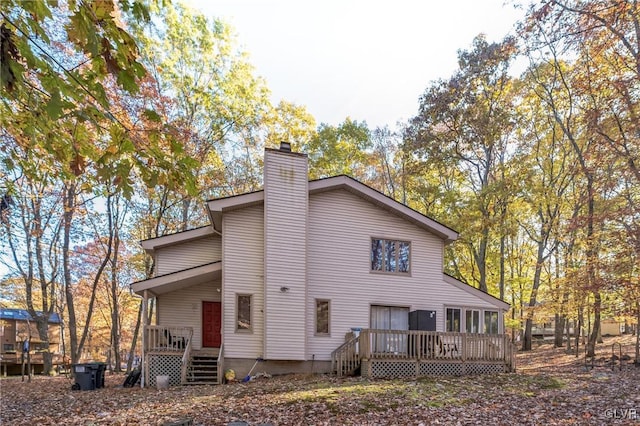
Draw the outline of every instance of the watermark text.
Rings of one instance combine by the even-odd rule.
[[[635,408],[607,408],[604,413],[606,418],[612,419],[629,420],[636,420],[640,421],[640,410]]]

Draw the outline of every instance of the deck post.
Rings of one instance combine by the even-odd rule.
[[[148,377],[148,358],[147,360],[146,350],[148,346],[148,332],[147,328],[148,324],[148,316],[147,312],[148,306],[148,290],[144,290],[143,294],[142,315],[143,324],[142,331],[142,361],[141,365],[142,369],[141,380],[141,387],[144,388],[146,384]]]
[[[466,361],[467,347],[467,333],[462,333],[461,336],[461,352],[462,350],[461,359],[463,364],[463,366]]]
[[[365,329],[360,332],[359,339],[360,359],[368,359],[371,357],[370,346],[370,333],[368,329]]]

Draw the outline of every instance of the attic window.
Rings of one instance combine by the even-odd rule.
[[[372,238],[371,243],[371,271],[393,273],[410,273],[410,242],[404,241]]]

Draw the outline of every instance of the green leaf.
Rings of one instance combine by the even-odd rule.
[[[160,115],[153,110],[149,109],[145,109],[145,111],[143,113],[144,116],[151,121],[156,122],[161,122],[161,118]]]
[[[59,91],[52,92],[49,100],[45,108],[49,116],[54,120],[58,119],[62,114],[63,103],[60,95]]]
[[[128,138],[127,138],[122,141],[122,142],[120,146],[120,152],[122,153],[126,153],[135,152],[135,146],[132,141]]]
[[[4,158],[3,161],[5,168],[7,171],[11,171],[14,169],[15,165],[15,164],[12,159],[7,157],[8,158]]]
[[[135,75],[129,70],[126,69],[119,72],[117,77],[117,81],[120,86],[124,89],[131,93],[138,93],[138,86],[135,79]]]

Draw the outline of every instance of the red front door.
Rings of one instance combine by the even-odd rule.
[[[221,302],[203,302],[202,309],[203,314],[202,317],[202,347],[220,347],[221,343]]]

